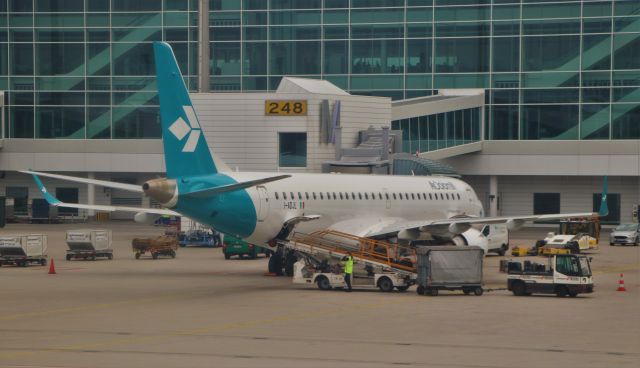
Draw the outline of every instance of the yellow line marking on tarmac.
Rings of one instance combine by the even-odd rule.
[[[395,299],[392,301],[388,301],[376,303],[360,304],[351,303],[338,307],[321,309],[302,313],[282,315],[270,318],[241,322],[237,322],[221,324],[217,324],[199,328],[187,330],[180,330],[146,337],[134,336],[120,338],[91,343],[77,344],[55,347],[44,347],[34,351],[10,352],[0,354],[0,358],[7,359],[16,359],[22,357],[50,352],[74,352],[78,350],[85,350],[98,347],[103,348],[107,346],[115,346],[127,344],[153,341],[157,342],[178,337],[193,336],[208,333],[235,330],[281,322],[296,321],[307,319],[339,314],[348,314],[400,303],[408,303],[403,299],[401,300]]]

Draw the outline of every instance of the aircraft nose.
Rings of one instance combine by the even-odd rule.
[[[162,204],[167,207],[172,207],[177,200],[177,188],[176,181],[172,179],[153,179],[146,182],[141,186],[146,195]]]

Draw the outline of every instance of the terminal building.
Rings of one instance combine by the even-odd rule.
[[[13,171],[28,168],[137,183],[163,173],[158,100],[155,88],[152,42],[166,39],[174,49],[212,149],[235,170],[318,172],[359,170],[382,174],[389,152],[370,142],[384,142],[379,134],[389,134],[392,153],[403,152],[439,162],[453,169],[473,186],[490,214],[503,215],[586,211],[597,205],[604,175],[609,177],[609,222],[630,222],[640,198],[640,3],[636,0],[551,1],[543,0],[0,0],[0,90],[4,94],[0,147],[0,194],[11,198],[15,215],[28,216],[32,202],[40,196],[28,177]],[[146,205],[145,199],[129,193],[50,180],[47,187],[64,200],[101,204]],[[305,102],[305,114],[268,114],[267,102]]]

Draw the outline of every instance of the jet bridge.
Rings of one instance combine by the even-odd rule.
[[[375,267],[405,275],[411,275],[416,273],[416,266],[417,258],[415,249],[397,244],[355,236],[350,234],[332,230],[322,230],[308,234],[296,232],[287,239],[278,243],[284,247],[315,259],[322,257],[328,259],[341,259],[350,251],[355,261]]]

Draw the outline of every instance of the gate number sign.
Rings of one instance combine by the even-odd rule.
[[[265,100],[265,115],[270,116],[307,116],[307,100]]]

